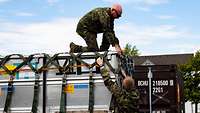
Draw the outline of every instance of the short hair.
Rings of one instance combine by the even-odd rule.
[[[135,83],[134,79],[130,76],[126,76],[123,80],[122,83],[123,87],[127,90],[130,90],[134,88]]]

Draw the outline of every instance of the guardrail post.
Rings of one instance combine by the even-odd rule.
[[[149,71],[148,73],[149,83],[149,111],[150,109],[149,113],[152,113],[152,97],[151,99],[152,95],[152,93],[151,95],[152,91],[151,88],[152,90],[151,81],[153,80],[151,80],[153,76],[152,74],[151,67],[148,67]]]

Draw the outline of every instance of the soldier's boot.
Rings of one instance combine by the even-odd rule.
[[[72,42],[70,44],[70,51],[68,52],[73,53],[81,52],[82,51],[81,47],[82,49],[82,46],[77,45]]]

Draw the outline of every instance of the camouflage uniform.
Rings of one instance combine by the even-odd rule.
[[[84,16],[81,18],[77,26],[76,32],[85,40],[88,47],[82,47],[81,45],[80,51],[84,51],[82,52],[89,51],[99,51],[99,50],[96,38],[98,33],[103,33],[103,37],[101,46],[100,47],[100,51],[105,51],[109,49],[111,43],[112,46],[116,45],[114,44],[119,44],[119,42],[117,38],[115,37],[114,28],[114,19],[110,16],[111,14],[111,8],[97,8],[89,12]]]
[[[114,105],[115,103],[114,109],[114,113],[138,113],[139,107],[138,100],[139,102],[139,92],[135,89],[130,90],[126,90],[121,88],[114,82],[110,79],[109,72],[107,69],[103,68],[102,70],[101,68],[101,72],[104,82],[105,85],[112,94],[113,95],[115,100],[113,101],[115,101]]]

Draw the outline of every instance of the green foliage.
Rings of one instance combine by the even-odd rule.
[[[125,48],[123,53],[128,56],[139,56],[139,50],[135,47],[137,46],[133,46],[128,43],[129,44],[126,44]]]
[[[200,103],[200,50],[195,53],[195,54],[187,64],[180,65],[179,68],[180,66],[180,72],[181,70],[184,80],[184,91],[185,99],[186,101],[190,101],[195,104]]]

